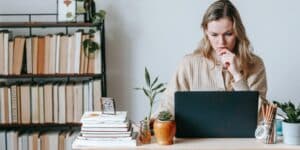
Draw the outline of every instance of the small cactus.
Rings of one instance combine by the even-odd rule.
[[[168,111],[161,111],[158,116],[158,119],[161,121],[167,121],[171,120],[172,116],[172,114]]]

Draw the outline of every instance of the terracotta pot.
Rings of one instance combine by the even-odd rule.
[[[176,124],[174,120],[170,121],[161,121],[157,119],[156,119],[154,123],[154,134],[156,138],[157,142],[158,143],[162,145],[169,145],[173,144],[173,139],[175,135],[176,131]]]

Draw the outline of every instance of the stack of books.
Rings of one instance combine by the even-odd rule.
[[[115,115],[102,114],[101,112],[85,112],[81,120],[82,126],[80,135],[76,139],[73,144],[73,149],[84,148],[91,148],[112,147],[118,147],[129,146],[131,147],[136,146],[137,133],[133,132],[131,124],[127,117],[127,112],[123,111],[117,111]]]

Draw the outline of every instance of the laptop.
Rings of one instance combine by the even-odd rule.
[[[187,92],[175,92],[175,110],[176,132],[176,137],[179,138],[255,138],[255,130],[257,126],[258,98],[258,91],[193,91],[189,91]]]

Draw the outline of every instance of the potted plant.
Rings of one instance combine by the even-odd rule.
[[[135,88],[135,90],[139,90],[143,91],[143,92],[148,99],[149,100],[150,108],[149,113],[147,117],[145,117],[145,119],[141,121],[141,125],[142,123],[144,127],[145,126],[148,125],[150,129],[151,134],[150,135],[151,137],[152,131],[152,126],[150,126],[150,121],[152,113],[152,108],[158,94],[164,92],[166,88],[163,86],[166,84],[162,83],[159,83],[158,80],[158,76],[152,80],[147,68],[145,66],[145,79],[146,85],[141,87]],[[146,139],[149,137],[145,137]],[[145,133],[144,135],[146,135]]]
[[[137,90],[142,90],[146,96],[149,100],[150,108],[149,114],[147,118],[150,119],[152,114],[152,108],[154,103],[156,99],[155,99],[158,94],[164,92],[166,88],[163,86],[166,84],[162,83],[159,83],[158,81],[158,77],[157,77],[152,81],[149,73],[147,68],[145,68],[145,78],[146,86],[135,88]]]
[[[168,111],[161,111],[158,116],[154,123],[154,134],[156,138],[158,144],[165,145],[169,145],[173,144],[173,139],[175,135],[176,131],[176,124],[174,120],[172,118],[172,114]]]
[[[300,145],[300,105],[296,108],[294,104],[293,103],[289,101],[288,103],[282,103],[275,101],[273,102],[287,115],[281,115],[284,119],[282,125],[283,140],[285,144],[287,144]]]

